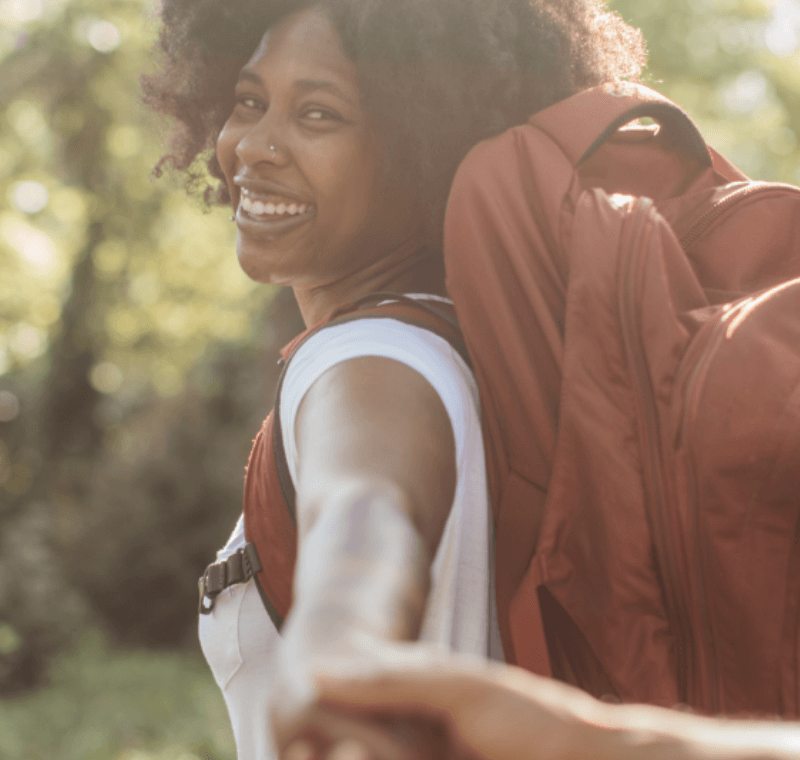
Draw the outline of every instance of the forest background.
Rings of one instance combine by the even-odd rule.
[[[288,294],[251,284],[235,264],[233,227],[225,209],[209,209],[182,189],[177,178],[152,179],[167,128],[141,106],[138,76],[150,69],[157,26],[154,4],[142,0],[0,0],[0,756],[9,760],[225,760],[235,755],[223,702],[199,653],[196,632],[196,579],[228,535],[241,508],[242,473],[250,442],[270,404],[278,350],[301,326]],[[646,81],[678,102],[694,117],[709,142],[754,178],[800,183],[800,0],[615,0],[611,6],[643,31],[651,50]]]

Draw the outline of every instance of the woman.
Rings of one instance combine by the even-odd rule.
[[[309,328],[365,294],[389,291],[447,307],[440,243],[443,210],[454,169],[473,143],[521,122],[530,114],[587,86],[638,76],[644,57],[640,35],[590,0],[530,3],[526,0],[327,0],[317,3],[284,0],[164,0],[160,46],[165,58],[160,72],[144,82],[149,104],[177,118],[181,127],[169,158],[195,180],[194,161],[209,148],[208,171],[221,182],[215,198],[232,205],[238,230],[237,254],[244,271],[256,281],[291,286]],[[200,641],[228,704],[240,759],[264,758],[272,751],[267,716],[271,712],[276,742],[287,758],[330,751],[344,757],[357,750],[346,740],[358,738],[374,757],[441,756],[437,733],[350,717],[317,703],[315,675],[322,667],[380,664],[407,656],[402,641],[416,638],[468,654],[501,659],[492,595],[490,523],[476,390],[472,376],[454,346],[432,331],[388,317],[349,321],[311,334],[292,355],[283,379],[280,408],[276,412],[295,497],[299,545],[292,611],[279,637],[251,580],[225,588],[201,616]],[[241,520],[218,560],[227,558],[245,545]]]

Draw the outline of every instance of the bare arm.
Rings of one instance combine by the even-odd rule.
[[[297,483],[300,541],[304,540],[333,495],[344,489],[357,488],[381,489],[390,492],[421,535],[430,554],[435,551],[454,495],[456,475],[453,435],[447,413],[437,393],[419,373],[400,362],[380,357],[363,357],[340,363],[321,376],[308,391],[298,411],[295,430],[300,463]]]
[[[430,563],[440,539],[454,495],[456,477],[454,440],[449,418],[437,393],[422,376],[402,363],[378,357],[364,357],[343,362],[324,373],[308,391],[297,414],[295,431],[298,452],[297,503],[299,543],[294,606],[285,626],[280,661],[283,694],[276,705],[275,726],[278,745],[284,745],[307,719],[303,711],[314,702],[314,673],[342,660],[384,663],[392,659],[392,643],[416,638],[428,590]]]
[[[570,760],[575,757],[596,760],[787,760],[800,758],[800,724],[702,717],[668,709],[641,705],[608,705],[573,687],[514,667],[451,656],[445,659],[431,653],[426,659],[421,652],[409,652],[406,661],[377,674],[341,680],[330,677],[321,679],[321,694],[331,704],[366,714],[421,715],[436,717],[450,730],[456,757],[481,757],[485,760]]]

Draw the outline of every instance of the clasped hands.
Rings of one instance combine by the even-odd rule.
[[[279,677],[274,694],[273,729],[281,760],[521,760],[535,757],[544,760],[565,760],[581,747],[580,757],[604,756],[597,742],[597,730],[595,710],[602,704],[571,687],[512,668],[471,657],[457,656],[426,644],[377,640],[362,633],[346,635],[342,622],[321,618],[315,626],[296,618],[285,633],[280,654]]]
[[[272,730],[281,760],[462,760],[471,756],[459,752],[451,742],[445,722],[436,714],[403,710],[396,712],[383,706],[376,710],[361,706],[340,704],[323,696],[325,688],[339,679],[371,679],[380,676],[387,667],[404,668],[413,663],[422,670],[434,651],[416,643],[388,641],[350,627],[341,618],[341,610],[332,606],[327,615],[324,608],[307,615],[295,610],[285,626],[276,664],[276,679],[272,694]]]

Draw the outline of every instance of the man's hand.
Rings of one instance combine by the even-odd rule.
[[[427,660],[421,655],[400,666],[386,668],[382,673],[362,674],[343,679],[337,675],[321,677],[317,684],[323,704],[337,709],[360,710],[365,717],[389,715],[437,722],[447,737],[448,757],[477,758],[492,760],[565,760],[578,757],[586,759],[604,757],[593,733],[602,734],[595,724],[597,707],[604,706],[586,694],[559,682],[537,677],[516,668],[453,656],[431,654]]]
[[[796,760],[800,755],[800,724],[712,718],[654,706],[630,704],[616,705],[602,703],[576,688],[514,667],[449,655],[434,661],[418,657],[403,666],[387,668],[383,673],[343,678],[336,676],[319,678],[318,689],[323,704],[338,709],[360,710],[364,716],[424,717],[448,728],[453,756],[497,760],[677,760]]]

